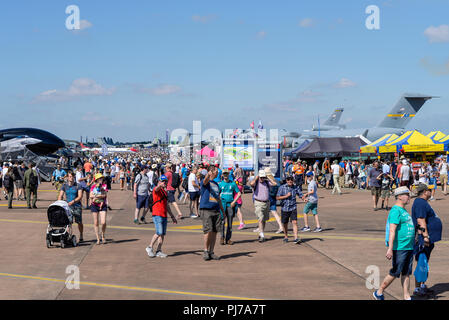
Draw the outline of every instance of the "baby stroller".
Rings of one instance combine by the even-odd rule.
[[[46,240],[47,248],[49,248],[56,242],[60,242],[61,248],[65,248],[66,244],[73,245],[71,246],[76,247],[77,243],[76,236],[72,234],[72,228],[73,216],[71,210],[66,201],[56,201],[48,207],[47,212],[49,224],[47,228],[46,236]]]

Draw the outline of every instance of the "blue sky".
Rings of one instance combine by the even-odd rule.
[[[123,1],[25,1],[19,0],[0,4],[0,56],[2,76],[0,80],[1,127],[30,126],[48,130],[63,138],[77,140],[81,136],[108,136],[120,141],[149,140],[158,134],[163,137],[165,129],[185,128],[192,131],[192,120],[201,120],[204,128],[247,128],[252,120],[261,120],[265,127],[292,130],[308,129],[317,122],[317,117],[326,118],[336,106],[346,107],[341,122],[353,128],[377,125],[405,91],[442,96],[427,103],[408,126],[426,131],[438,129],[448,133],[449,97],[449,1],[438,0],[326,1]],[[65,28],[66,7],[73,4],[79,6],[82,30],[70,31]],[[380,8],[380,30],[367,30],[365,7],[373,4]]]

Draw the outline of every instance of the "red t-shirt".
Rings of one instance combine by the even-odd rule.
[[[161,188],[160,190],[156,191],[156,187],[153,191],[153,211],[152,215],[155,216],[160,216],[166,218],[167,216],[167,194],[164,189]]]
[[[165,174],[165,176],[166,176],[168,180],[167,185],[167,189],[168,191],[172,191],[176,190],[172,187],[172,172],[167,171]]]

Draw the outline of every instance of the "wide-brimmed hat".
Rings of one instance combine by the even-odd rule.
[[[104,177],[101,173],[97,173],[96,175],[95,173],[94,180],[96,181],[101,178],[105,178]]]
[[[259,173],[259,177],[263,178],[267,177],[267,175],[265,171],[266,170],[260,170]]]
[[[266,176],[273,176],[273,174],[270,167],[267,167],[263,170],[266,174]]]
[[[400,187],[396,189],[395,188],[394,195],[397,196],[405,194],[410,194],[410,190],[405,186],[401,186],[403,187]]]

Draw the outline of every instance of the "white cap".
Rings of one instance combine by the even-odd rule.
[[[403,187],[396,188],[394,192],[394,195],[397,196],[404,194],[410,194],[410,190],[405,186],[401,186]]]
[[[262,177],[263,178],[267,176],[266,172],[264,171],[266,170],[260,170],[259,173],[259,177]]]

